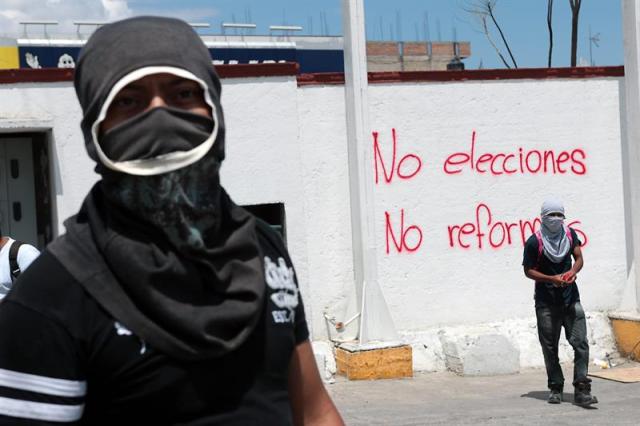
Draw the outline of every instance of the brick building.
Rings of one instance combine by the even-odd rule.
[[[413,71],[446,70],[449,62],[456,57],[463,59],[469,57],[471,53],[469,42],[399,42],[377,41],[367,41],[367,55],[368,71],[372,72],[385,71]]]

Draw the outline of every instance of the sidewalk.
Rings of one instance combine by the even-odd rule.
[[[349,381],[339,376],[335,383],[326,386],[348,425],[535,425],[640,425],[640,383],[621,383],[593,377],[592,392],[601,401],[589,410],[572,404],[573,388],[568,379],[564,394],[566,402],[558,405],[547,404],[546,376],[545,370],[528,370],[516,375],[483,377],[461,377],[451,373],[418,374],[412,379],[369,381]],[[571,367],[564,367],[565,377],[571,377]]]

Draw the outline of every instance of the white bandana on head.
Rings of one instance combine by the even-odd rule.
[[[559,263],[564,259],[571,248],[571,244],[567,236],[567,231],[564,224],[564,207],[562,201],[557,198],[549,197],[543,203],[541,209],[541,234],[543,245],[543,252],[548,259],[555,263]],[[556,216],[552,216],[553,213],[561,213],[562,217]]]

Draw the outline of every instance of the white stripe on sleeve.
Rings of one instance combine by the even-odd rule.
[[[63,422],[71,422],[78,421],[82,416],[84,408],[84,404],[76,405],[67,405],[44,403],[0,397],[0,414],[12,417],[28,419],[33,419],[46,421]]]
[[[0,386],[16,389],[63,397],[82,397],[86,395],[86,381],[78,381],[54,378],[18,372],[5,369],[0,369]]]

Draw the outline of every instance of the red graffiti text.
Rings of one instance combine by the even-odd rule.
[[[451,175],[460,173],[466,168],[481,174],[490,173],[496,176],[500,175],[523,174],[559,174],[572,173],[576,175],[585,175],[587,171],[586,162],[586,154],[584,150],[577,148],[570,151],[540,150],[526,150],[521,147],[515,152],[493,153],[483,153],[479,156],[476,150],[476,131],[472,131],[470,150],[466,152],[456,152],[448,156],[444,162],[443,167],[445,173]]]
[[[491,210],[488,205],[481,203],[475,208],[475,221],[457,225],[450,225],[447,227],[448,231],[449,245],[453,248],[457,247],[468,249],[474,246],[481,250],[486,247],[490,247],[496,249],[517,243],[524,245],[528,237],[536,231],[540,226],[540,219],[536,218],[532,220],[520,220],[516,222],[499,221],[495,221]],[[576,219],[568,224],[577,234],[582,242],[583,247],[587,245],[588,239],[585,233],[577,227],[582,223]]]
[[[400,216],[400,226],[398,232],[394,232],[391,216],[390,212],[385,212],[386,246],[386,254],[390,254],[391,242],[397,253],[402,253],[403,251],[414,252],[420,248],[423,240],[423,233],[420,227],[416,225],[412,225],[405,228],[405,213],[404,209],[401,209]]]
[[[420,157],[415,154],[409,154],[402,156],[397,162],[397,141],[395,127],[392,131],[392,156],[391,163],[388,169],[380,149],[378,132],[373,132],[374,163],[375,175],[375,183],[379,184],[379,165],[382,170],[385,182],[388,184],[392,182],[395,173],[401,179],[407,180],[412,178],[418,174],[422,167],[422,161]]]

